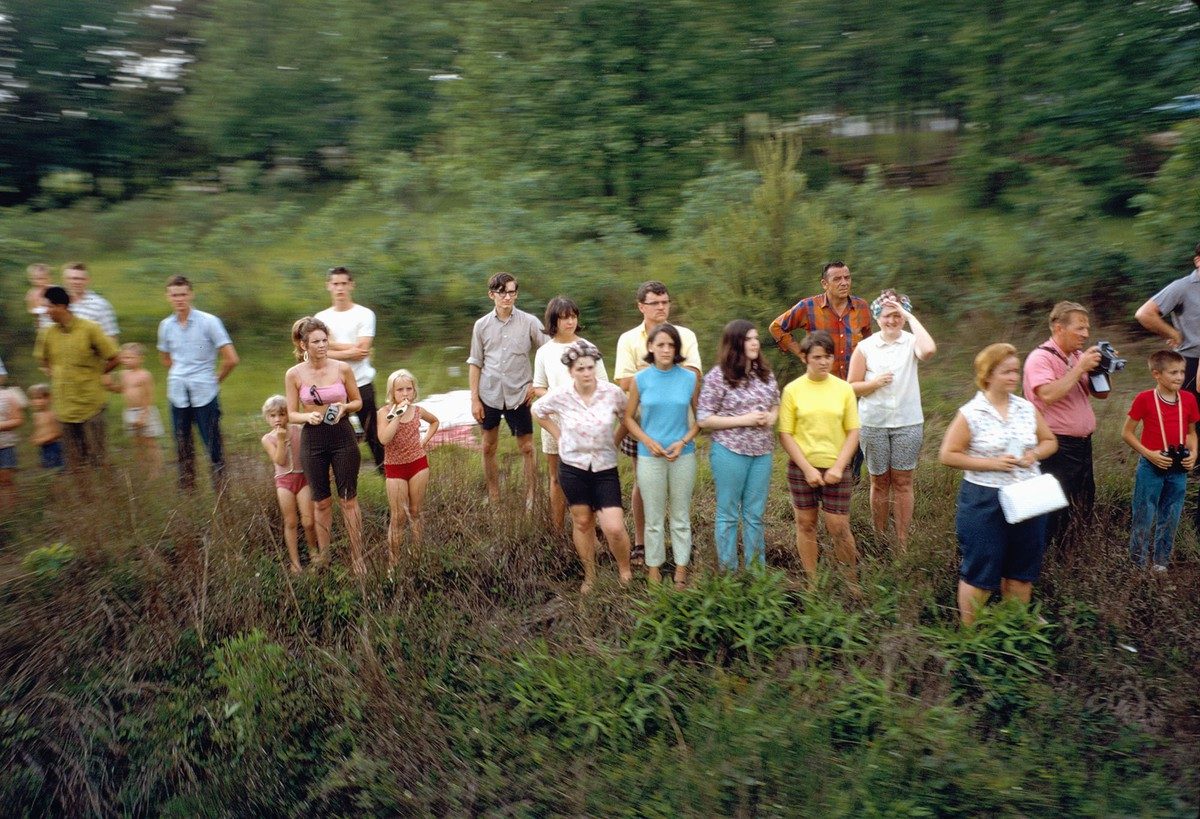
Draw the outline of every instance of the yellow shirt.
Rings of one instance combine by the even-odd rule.
[[[644,360],[648,350],[648,332],[644,322],[624,333],[618,339],[612,380],[619,383],[621,379],[633,377],[637,372],[651,365]],[[698,373],[702,373],[701,362],[696,335],[690,329],[673,324],[679,333],[682,347],[680,352],[684,359],[680,366],[693,369]]]
[[[814,468],[825,469],[834,465],[849,431],[860,428],[856,399],[853,389],[847,382],[831,374],[821,381],[812,381],[806,374],[789,383],[783,390],[779,414],[778,432],[789,435],[795,440],[805,457]]]
[[[109,361],[118,354],[118,346],[95,322],[75,317],[66,329],[54,322],[39,331],[34,348],[34,356],[38,363],[50,369],[52,395],[51,404],[54,414],[61,423],[81,423],[92,418],[104,408],[107,402],[108,392],[100,381]]]

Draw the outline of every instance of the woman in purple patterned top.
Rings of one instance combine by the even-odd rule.
[[[758,332],[750,321],[734,320],[724,327],[719,349],[718,364],[705,375],[699,399],[697,417],[700,427],[713,431],[710,460],[717,496],[716,541],[719,564],[724,569],[736,570],[738,566],[737,534],[739,519],[743,528],[744,565],[764,565],[763,517],[772,468],[772,455],[776,441],[774,430],[780,403],[780,394],[775,377],[761,354]]]

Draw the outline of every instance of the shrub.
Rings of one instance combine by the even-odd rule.
[[[38,579],[53,580],[75,557],[75,551],[70,545],[60,542],[47,546],[34,549],[25,555],[21,564],[23,570],[32,574]]]

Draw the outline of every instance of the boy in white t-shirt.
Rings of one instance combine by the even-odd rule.
[[[376,328],[376,317],[372,310],[353,301],[352,296],[355,285],[352,272],[347,268],[339,266],[328,270],[326,288],[331,295],[332,306],[317,313],[315,317],[325,323],[330,332],[329,357],[350,363],[362,400],[362,407],[356,414],[378,471],[383,474],[384,450],[378,439],[377,422],[377,407],[373,382],[375,372],[370,359]]]

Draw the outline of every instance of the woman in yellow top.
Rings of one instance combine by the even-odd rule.
[[[788,483],[793,501],[797,551],[803,566],[810,579],[815,575],[818,559],[817,528],[819,508],[824,510],[826,528],[833,540],[837,560],[848,567],[851,580],[855,580],[856,546],[850,527],[849,509],[853,483],[848,467],[859,442],[859,421],[854,389],[845,381],[831,374],[834,358],[834,344],[829,332],[815,331],[808,334],[800,344],[801,358],[806,364],[806,373],[787,385],[783,391],[779,413],[778,431],[781,443],[788,455]]]

